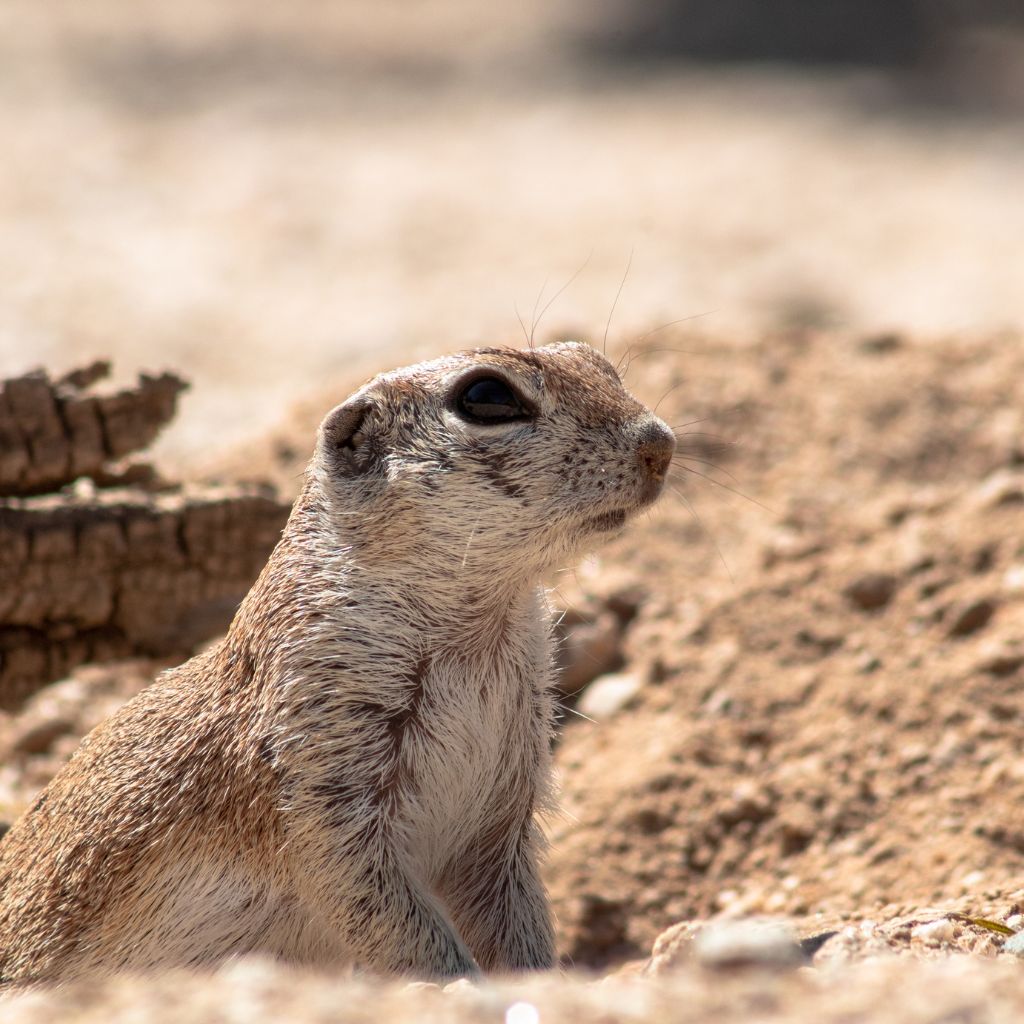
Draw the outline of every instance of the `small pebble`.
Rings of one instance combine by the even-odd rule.
[[[896,577],[889,573],[874,572],[865,574],[850,582],[843,592],[852,605],[866,611],[877,610],[887,605],[895,593],[897,582]]]
[[[988,624],[994,614],[996,606],[992,599],[982,598],[967,603],[953,610],[947,633],[948,637],[960,637],[969,635],[981,629]]]
[[[512,1004],[507,1010],[505,1014],[505,1024],[539,1024],[540,1018],[539,1012],[535,1006],[529,1003],[520,1001]]]
[[[1003,577],[1002,584],[1004,589],[1011,594],[1024,594],[1024,564],[1016,564],[1008,568]]]
[[[599,721],[605,720],[613,716],[641,690],[642,682],[638,675],[631,673],[614,673],[600,676],[584,691],[578,703],[578,709],[581,714]]]
[[[993,474],[976,489],[973,496],[979,506],[985,508],[995,508],[1024,503],[1024,479],[1019,472],[1000,470]]]
[[[693,952],[698,964],[714,970],[744,967],[757,967],[780,969],[798,966],[805,961],[805,956],[792,930],[782,922],[757,920],[719,921],[708,925],[697,934],[693,942]]]
[[[943,943],[952,941],[955,936],[955,929],[952,922],[945,918],[940,920],[919,925],[913,929],[911,933],[912,937],[929,945],[939,945]]]
[[[1013,954],[1019,957],[1024,957],[1024,931],[1015,934],[1007,939],[1001,948],[1005,952]]]

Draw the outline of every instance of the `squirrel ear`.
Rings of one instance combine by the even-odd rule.
[[[346,475],[364,472],[368,468],[370,457],[367,434],[364,428],[372,405],[365,396],[357,395],[333,409],[322,422],[319,433],[319,442],[322,449],[332,458],[332,462]]]

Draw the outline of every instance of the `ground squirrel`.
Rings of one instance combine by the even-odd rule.
[[[428,979],[551,967],[555,960],[550,912],[537,867],[542,841],[534,816],[548,803],[553,713],[549,616],[539,584],[543,574],[599,543],[660,494],[676,443],[669,428],[625,391],[612,364],[588,345],[565,343],[530,350],[479,349],[379,375],[325,417],[303,489],[278,545],[222,641],[159,678],[92,734],[0,844],[0,974],[7,983],[23,984],[181,965],[208,966],[252,950],[309,965],[347,965]]]

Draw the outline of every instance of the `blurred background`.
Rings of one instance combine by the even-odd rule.
[[[551,296],[579,272],[547,314],[538,336],[557,328],[600,339],[628,263],[631,268],[610,331],[622,342],[667,321],[693,316],[713,335],[797,325],[948,332],[1019,325],[1024,291],[1024,8],[1013,0],[525,0],[507,6],[456,0],[292,0],[288,3],[86,0],[5,0],[0,9],[0,358],[5,375],[42,363],[57,371],[98,356],[112,357],[122,379],[141,369],[177,368],[195,384],[178,421],[160,443],[164,458],[184,461],[262,433],[298,396],[420,355],[486,342],[516,342]]]

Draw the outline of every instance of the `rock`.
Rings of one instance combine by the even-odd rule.
[[[911,934],[912,938],[930,946],[936,946],[951,942],[955,936],[955,930],[952,922],[947,917],[939,920],[921,924],[913,928]]]
[[[637,615],[647,601],[649,596],[646,588],[634,582],[625,582],[610,591],[604,599],[604,604],[619,620],[621,624],[628,625]]]
[[[972,498],[979,508],[989,509],[1024,504],[1024,475],[1017,471],[999,470],[987,478],[973,493]]]
[[[563,924],[569,924],[567,950],[570,962],[575,964],[584,963],[593,967],[600,967],[636,952],[629,939],[629,919],[627,906],[622,901],[589,892],[585,892],[572,901],[563,917]]]
[[[704,927],[704,923],[691,921],[677,923],[661,933],[654,942],[650,959],[645,970],[646,975],[658,975],[676,969],[689,960],[692,954],[692,942],[696,934]]]
[[[870,572],[856,578],[845,587],[844,594],[850,603],[861,610],[872,611],[885,607],[891,600],[896,590],[897,580],[893,574],[881,572]]]
[[[1024,594],[1024,564],[1016,564],[1009,567],[1003,576],[1002,583],[1003,588],[1009,593],[1013,595]]]
[[[951,638],[967,636],[985,627],[991,619],[996,609],[996,603],[987,597],[968,602],[953,609],[951,613],[947,634]]]
[[[50,749],[57,738],[74,732],[75,726],[71,720],[60,716],[22,723],[9,743],[8,750],[9,755],[30,755],[42,753]]]
[[[998,677],[1010,676],[1024,664],[1024,649],[1002,643],[998,643],[984,648],[976,665],[977,670]]]
[[[758,824],[772,817],[775,810],[775,801],[771,793],[752,780],[743,780],[736,785],[728,796],[723,795],[716,812],[717,819],[728,829],[744,822]]]
[[[577,705],[579,712],[585,716],[600,721],[610,718],[630,701],[642,688],[642,679],[636,673],[614,673],[604,675],[592,682],[583,693]]]
[[[1012,936],[1008,937],[1002,947],[1002,951],[1024,958],[1024,931],[1020,931]]]
[[[568,612],[554,626],[556,644],[557,686],[561,694],[571,702],[594,679],[619,667],[623,661],[621,646],[622,634],[620,619],[612,612],[607,610],[594,615],[577,612]]]
[[[874,355],[888,354],[904,347],[904,340],[898,333],[890,331],[869,335],[861,339],[858,346],[862,352]]]
[[[833,938],[840,933],[836,930],[829,930],[814,935],[808,936],[800,940],[799,945],[804,957],[809,961]]]
[[[789,926],[779,921],[753,919],[749,920],[723,921],[706,925],[693,939],[692,950],[695,960],[704,967],[715,970],[757,967],[777,970],[795,967],[805,962],[805,956],[795,934]]]
[[[505,1013],[505,1024],[539,1024],[540,1014],[536,1006],[531,1003],[523,1001],[518,1001],[509,1006]]]

